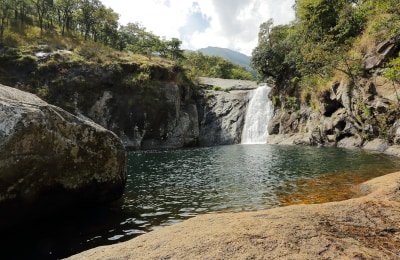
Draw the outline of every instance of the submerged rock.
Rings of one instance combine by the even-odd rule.
[[[44,214],[73,206],[100,204],[118,199],[122,195],[126,180],[126,158],[124,146],[118,137],[113,133],[94,123],[76,117],[60,108],[50,105],[33,95],[0,84],[0,223],[7,225],[8,220],[14,220],[27,214],[31,216]]]

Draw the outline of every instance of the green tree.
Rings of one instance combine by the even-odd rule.
[[[126,41],[125,45],[125,49],[134,53],[146,55],[150,58],[153,53],[159,53],[163,52],[163,47],[164,45],[160,39],[160,37],[155,35],[151,32],[147,32],[144,27],[137,23],[130,23],[126,26],[121,27],[121,30],[124,36],[124,40]]]
[[[14,18],[16,22],[19,20],[22,26],[23,25],[24,25],[26,21],[26,18],[28,13],[33,13],[31,12],[32,8],[32,5],[31,0],[15,0],[17,1],[13,1],[15,5],[14,10]]]
[[[80,5],[80,9],[78,13],[78,19],[80,23],[82,26],[82,33],[83,31],[85,41],[87,41],[91,33],[94,26],[98,21],[96,18],[97,12],[96,12],[102,5],[100,1],[98,0],[81,0]]]
[[[177,60],[182,59],[184,58],[183,51],[180,47],[182,43],[183,42],[176,38],[173,38],[169,41],[167,41],[166,48],[167,57],[168,57],[173,60]]]
[[[9,19],[14,6],[15,2],[11,0],[0,0],[0,41],[3,41],[3,37],[5,29],[8,24]]]
[[[298,60],[298,55],[293,52],[297,49],[294,46],[297,42],[292,40],[294,37],[292,25],[282,25],[273,27],[272,20],[270,20],[265,23],[261,24],[258,39],[258,46],[252,51],[251,65],[258,73],[260,78],[263,79],[269,78],[276,82],[277,87],[283,88],[292,78],[296,76],[296,64]]]
[[[106,8],[105,6],[101,5],[96,10],[94,15],[97,22],[92,26],[92,30],[93,40],[96,42],[100,42],[106,45],[112,46],[114,41],[118,34],[118,23],[119,15],[110,8]]]
[[[36,13],[39,23],[40,30],[41,34],[43,33],[44,25],[44,20],[47,15],[51,10],[52,7],[53,9],[53,1],[51,0],[31,0],[33,4],[36,9]]]
[[[73,18],[75,13],[77,13],[79,6],[79,1],[81,0],[55,0],[55,7],[59,18],[58,18],[62,33],[63,37],[65,34],[65,30],[69,31],[71,29],[72,23]]]
[[[334,33],[338,20],[339,14],[346,4],[346,0],[297,0],[295,7],[296,13],[296,17],[304,33],[309,37],[316,40],[321,39],[326,35]]]
[[[184,62],[183,60],[183,65],[189,69],[193,75],[197,76],[222,78],[229,79],[234,79],[253,80],[253,75],[244,68],[221,57],[205,55],[200,52],[186,52]]]

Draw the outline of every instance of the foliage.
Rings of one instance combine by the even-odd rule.
[[[74,38],[80,38],[89,43],[93,42],[114,48],[121,51],[129,51],[138,54],[146,55],[150,59],[154,56],[159,56],[170,59],[174,61],[179,61],[184,58],[183,52],[180,48],[182,43],[179,39],[174,38],[170,40],[161,39],[161,38],[148,31],[138,23],[131,23],[125,26],[119,26],[119,14],[115,13],[111,8],[108,8],[99,0],[0,0],[0,44],[16,46],[26,44],[26,41],[45,40],[51,36],[56,39],[59,34],[65,39]],[[35,28],[39,28],[37,32]]]
[[[391,61],[389,64],[389,68],[385,70],[384,74],[383,75],[390,80],[400,83],[400,54],[399,52],[399,56]]]
[[[261,80],[265,80],[267,78],[273,78],[277,86],[283,86],[288,87],[290,79],[296,77],[296,66],[297,58],[292,51],[296,49],[294,45],[296,36],[292,25],[282,25],[273,27],[273,21],[270,20],[260,25],[260,31],[258,37],[258,46],[253,50],[251,64],[255,68],[259,75]]]
[[[216,47],[208,47],[197,50],[205,55],[214,56],[218,56],[226,59],[240,66],[244,67],[248,70],[253,74],[255,74],[255,72],[250,66],[250,61],[251,57],[248,56],[239,52],[235,51],[225,48]]]
[[[217,91],[224,91],[224,89],[222,87],[218,86],[214,86],[213,85],[212,90]]]
[[[221,78],[228,79],[232,79],[253,80],[252,74],[244,68],[225,59],[221,57],[205,55],[200,52],[185,52],[185,58],[181,63],[190,70],[194,74],[198,76],[207,77]]]
[[[298,98],[294,97],[287,96],[286,99],[286,108],[287,108],[292,112],[296,111],[298,108],[297,99]]]
[[[273,21],[269,20],[260,25],[257,47],[253,50],[251,64],[258,73],[259,80],[272,81],[275,88],[275,93],[285,96],[294,96],[301,97],[302,101],[310,102],[318,96],[319,91],[324,91],[326,84],[333,77],[339,73],[355,86],[357,86],[359,79],[364,73],[363,57],[370,51],[367,46],[381,42],[388,39],[400,40],[400,0],[339,0],[335,1],[327,0],[297,0],[295,6],[296,18],[291,24],[274,26]],[[396,78],[398,69],[396,61],[392,61],[391,68],[384,73],[389,78]]]

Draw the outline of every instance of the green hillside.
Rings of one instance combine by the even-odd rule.
[[[198,49],[200,52],[206,55],[223,57],[224,58],[234,63],[244,67],[249,70],[251,69],[250,66],[250,61],[251,57],[248,56],[239,52],[234,51],[226,48],[214,47],[212,47],[208,46],[210,47]]]

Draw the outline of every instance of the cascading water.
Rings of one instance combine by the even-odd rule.
[[[270,92],[271,88],[266,84],[264,84],[259,86],[256,90],[252,91],[251,96],[252,94],[246,114],[245,121],[242,133],[241,144],[262,144],[266,143],[268,135],[267,129],[269,120],[273,117],[273,106],[271,101],[268,96]]]

